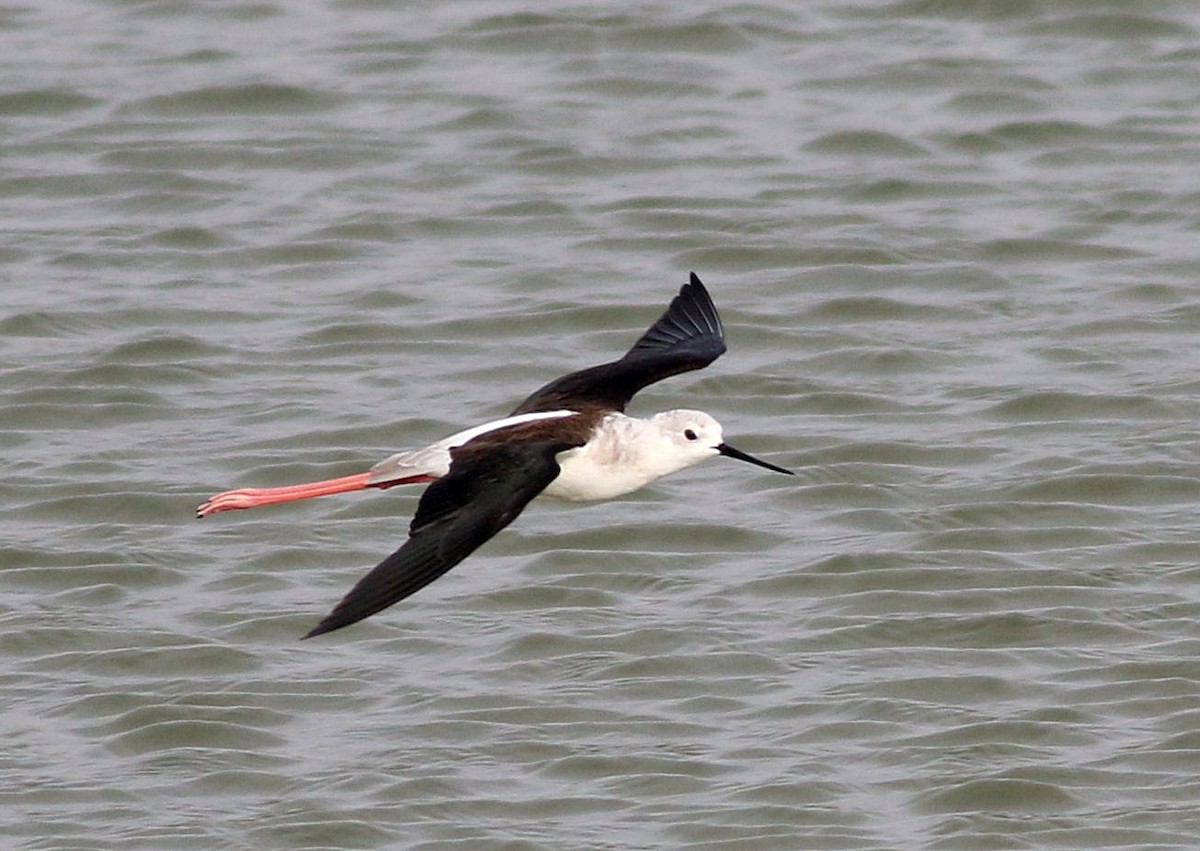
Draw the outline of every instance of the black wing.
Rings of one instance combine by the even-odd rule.
[[[560,470],[555,454],[578,444],[545,442],[519,445],[473,442],[452,451],[453,460],[449,474],[430,485],[423,494],[410,527],[408,541],[363,577],[316,627],[303,637],[308,638],[345,627],[393,605],[443,575],[516,518],[526,505],[552,482]]]
[[[699,278],[692,272],[689,283],[683,286],[666,311],[620,360],[572,373],[553,381],[536,391],[513,411],[512,415],[542,411],[597,406],[620,411],[638,391],[652,383],[681,373],[706,367],[726,350],[721,321],[709,295]]]

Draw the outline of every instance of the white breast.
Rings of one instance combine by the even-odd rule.
[[[670,453],[670,441],[665,440],[660,429],[652,422],[616,413],[605,416],[597,426],[592,438],[584,446],[561,453],[556,457],[562,472],[542,494],[570,501],[606,500],[632,492],[665,475],[689,465],[691,461],[681,462]]]

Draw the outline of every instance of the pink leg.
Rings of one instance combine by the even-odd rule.
[[[418,475],[381,483],[368,483],[373,473],[367,472],[343,477],[296,485],[273,488],[246,488],[227,491],[213,496],[197,508],[197,516],[202,518],[223,511],[244,509],[364,489],[369,487],[382,489],[401,484],[435,481],[436,476]]]
[[[272,488],[248,488],[231,490],[213,496],[197,508],[197,517],[203,517],[223,511],[248,508],[362,489],[366,488],[369,472],[343,477],[297,485]]]

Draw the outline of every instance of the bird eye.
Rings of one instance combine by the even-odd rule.
[[[684,434],[685,438],[689,440],[697,440],[697,435],[695,431],[689,428],[690,429],[685,429]]]

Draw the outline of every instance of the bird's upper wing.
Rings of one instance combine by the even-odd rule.
[[[582,406],[598,406],[620,411],[636,393],[647,385],[677,374],[706,367],[726,350],[721,321],[709,295],[698,277],[692,273],[688,284],[684,285],[663,314],[621,359],[572,373],[552,381],[532,394],[513,411],[513,415],[564,408],[577,409]]]
[[[449,473],[429,486],[423,494],[410,527],[408,541],[362,578],[321,622],[304,637],[308,638],[347,626],[380,611],[405,598],[444,574],[516,518],[526,505],[553,481],[560,471],[555,455],[579,443],[555,442],[508,444],[499,441],[477,440],[451,451],[453,459]]]

